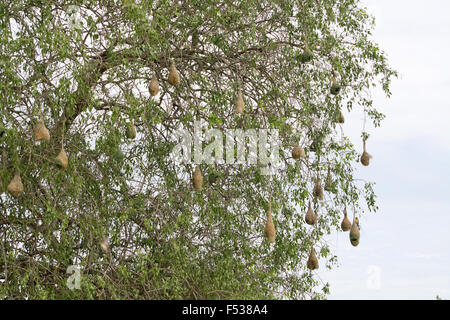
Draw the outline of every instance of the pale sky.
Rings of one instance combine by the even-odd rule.
[[[400,72],[401,77],[392,83],[392,99],[386,99],[381,92],[374,91],[375,106],[387,116],[380,128],[369,127],[367,131],[371,134],[367,147],[373,158],[369,167],[358,166],[358,177],[376,182],[377,201],[380,208],[377,213],[368,213],[362,218],[361,241],[358,247],[351,247],[347,233],[335,233],[328,239],[333,245],[341,265],[331,271],[319,269],[319,277],[331,285],[329,299],[435,299],[436,295],[450,300],[450,62],[450,2],[445,0],[364,0],[363,2],[378,21],[373,37],[387,53],[392,66]],[[358,111],[346,115],[344,129],[356,146],[362,148],[360,140],[363,115]]]

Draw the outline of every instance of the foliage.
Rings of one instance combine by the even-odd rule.
[[[337,261],[322,237],[339,228],[344,204],[362,214],[364,201],[370,211],[377,209],[371,182],[360,185],[352,174],[359,156],[334,120],[337,108],[362,108],[377,127],[383,118],[373,105],[369,89],[379,83],[389,97],[389,84],[396,72],[389,67],[385,55],[370,37],[374,22],[357,0],[246,1],[188,0],[71,1],[49,0],[5,0],[0,3],[0,124],[1,134],[0,256],[0,297],[38,299],[217,299],[324,298],[330,288],[318,289],[319,279],[305,268],[311,244],[329,268]],[[193,131],[194,119],[201,120],[215,128],[269,128],[278,130],[281,144],[282,169],[272,176],[261,175],[260,165],[200,164],[204,176],[215,174],[214,179],[203,179],[203,192],[194,192],[191,181],[194,164],[178,164],[168,156],[176,143],[173,132],[180,127]],[[319,174],[324,182],[328,167],[332,168],[334,191],[326,193],[324,201],[313,201],[320,220],[315,228],[305,224],[304,215],[312,193],[314,178]],[[264,240],[264,226],[270,198],[277,235],[275,245]],[[35,142],[31,133],[41,114],[51,134],[50,142]],[[68,265],[78,265],[81,269],[81,290],[71,290],[66,286]],[[20,172],[25,192],[17,199],[5,191],[15,171]],[[182,81],[176,88],[168,84],[167,79],[171,60],[175,61]],[[56,167],[53,159],[60,152],[62,141],[70,161],[66,171]],[[241,86],[245,102],[245,113],[239,117],[234,112],[234,97]],[[299,162],[290,158],[291,148],[300,143],[307,151],[307,157]],[[147,89],[154,72],[158,77],[160,93],[152,98]],[[127,124],[131,121],[137,128],[137,137],[133,140],[126,138]],[[333,78],[341,85],[338,95],[329,94]],[[109,237],[109,251],[101,251],[100,241]],[[307,150],[312,142],[317,143],[317,153]],[[305,59],[306,42],[313,55]],[[68,14],[75,8],[80,8],[77,14]]]

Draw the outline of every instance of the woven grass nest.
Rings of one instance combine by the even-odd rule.
[[[333,79],[333,80],[330,90],[331,94],[336,95],[340,92],[341,86],[341,85],[337,83],[336,79]]]
[[[60,152],[59,153],[55,158],[55,161],[58,166],[64,169],[66,169],[68,166],[68,158],[66,152],[65,153],[64,147],[62,147]]]
[[[176,69],[175,62],[173,61],[171,61],[170,69],[168,77],[168,83],[174,86],[178,86],[180,82],[180,76],[178,70]]]
[[[150,82],[149,87],[149,91],[151,95],[152,96],[156,96],[158,94],[159,90],[159,83],[157,79],[156,74],[153,74],[153,76]]]
[[[358,220],[357,216],[354,220],[350,230],[350,234],[349,235],[351,244],[356,247],[359,244],[360,240],[360,231],[358,225]]]
[[[372,157],[366,150],[366,144],[364,140],[363,145],[363,154],[362,154],[360,159],[361,163],[365,166],[368,166],[370,164],[370,160]]]
[[[272,217],[271,203],[270,205],[269,203],[269,209],[267,213],[267,219],[265,229],[265,233],[267,240],[271,243],[275,242],[276,236],[276,232]]]
[[[305,216],[305,222],[310,225],[313,225],[317,223],[317,215],[313,210],[311,206],[311,205],[310,201],[308,204],[308,208],[307,212]]]
[[[304,150],[301,146],[297,145],[292,150],[292,158],[298,160],[296,159],[304,158],[306,155]]]
[[[341,229],[345,232],[350,230],[352,226],[352,224],[350,220],[347,215],[347,208],[345,208],[344,211],[344,217],[341,223]]]
[[[245,106],[243,98],[242,90],[240,89],[239,89],[236,96],[235,103],[235,110],[236,114],[240,114],[244,113]]]
[[[314,248],[312,246],[310,253],[307,263],[307,268],[311,270],[314,270],[319,268],[319,262],[316,255]]]
[[[195,168],[193,175],[193,184],[195,191],[200,191],[202,190],[203,180],[203,176],[199,166],[197,165]]]
[[[49,131],[46,127],[44,123],[42,116],[41,118],[37,125],[34,127],[33,132],[34,139],[37,141],[41,141],[43,140],[48,142],[49,140],[50,142],[50,135]]]
[[[15,172],[15,173],[12,179],[8,185],[7,188],[8,192],[9,192],[15,197],[19,197],[24,191],[24,189],[20,175],[18,172]]]

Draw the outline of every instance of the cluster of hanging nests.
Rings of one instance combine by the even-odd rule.
[[[33,129],[33,137],[35,141],[45,142],[49,142],[51,138],[50,132],[45,125],[41,109],[40,115],[40,119],[36,126]],[[11,181],[10,182],[7,187],[8,192],[15,197],[21,196],[24,192],[24,186],[19,171],[16,170]],[[69,159],[64,149],[63,141],[59,154],[54,159],[55,164],[62,169],[67,169],[69,163]],[[171,63],[167,81],[170,84],[174,86],[178,86],[180,82],[180,75],[173,61]],[[156,96],[159,91],[159,84],[156,75],[154,74],[150,82],[148,89],[151,96]],[[137,134],[136,128],[133,122],[128,122],[125,133],[127,138],[132,139],[136,138]],[[103,251],[109,252],[109,242],[106,236],[99,244]]]
[[[42,114],[41,113],[40,120],[33,130],[33,136],[36,141],[44,141],[49,142],[51,138],[50,132],[46,127],[44,123]],[[12,179],[8,185],[7,189],[13,196],[18,197],[23,194],[24,188],[21,177],[19,171],[15,171],[14,175]],[[55,164],[59,167],[65,170],[68,166],[68,157],[64,149],[64,145],[62,143],[61,149],[57,156],[54,159]]]
[[[45,125],[41,111],[39,123],[33,128],[33,137],[35,141],[49,142],[51,138],[50,132]],[[15,197],[18,197],[24,193],[24,188],[19,171],[15,171],[14,175],[7,188],[8,192]],[[64,146],[62,142],[61,150],[54,160],[55,164],[62,169],[66,169],[69,164],[69,159],[64,149]],[[170,71],[168,77],[168,82],[172,85],[177,86],[180,82],[180,76],[173,61],[171,62]],[[159,91],[159,82],[154,74],[149,85],[149,91],[152,96],[156,96]],[[125,134],[127,138],[132,139],[136,138],[137,132],[134,123],[128,122]]]
[[[350,241],[353,246],[358,246],[360,239],[359,221],[357,217],[353,217],[353,224],[347,216],[347,208],[344,209],[344,217],[341,224],[341,229],[345,232],[350,231],[349,237]],[[330,168],[328,168],[327,180],[324,189],[319,178],[315,180],[314,188],[312,193],[314,198],[320,200],[324,200],[324,191],[332,191],[334,186],[330,172]],[[269,202],[269,208],[267,212],[267,218],[265,228],[265,234],[267,241],[274,244],[276,237],[276,232],[272,216],[271,202]],[[196,191],[202,190],[203,178],[199,165],[196,165],[193,175],[193,186]],[[307,269],[314,270],[319,268],[319,262],[314,248],[312,245],[307,263]],[[244,113],[244,103],[242,91],[239,87],[236,95],[235,106],[235,111],[238,115]],[[309,200],[308,209],[305,218],[305,222],[309,225],[317,225],[318,217],[311,206],[311,202]],[[301,146],[297,145],[292,150],[292,158],[296,160],[307,157],[305,151]],[[302,63],[306,63],[312,60],[313,54],[307,44],[299,59]],[[333,71],[333,79],[330,88],[330,93],[335,96],[340,92],[341,86],[337,81]],[[364,166],[368,166],[369,162],[372,157],[366,150],[365,140],[363,140],[363,145],[364,149],[360,161]],[[338,109],[335,116],[335,122],[343,124],[345,120],[343,113]],[[312,145],[312,150],[315,151]]]
[[[360,235],[357,218],[351,223],[347,216],[347,210],[345,209],[344,214],[344,218],[341,224],[342,231],[350,231],[350,240],[352,245],[356,247],[359,243]],[[19,172],[16,171],[7,188],[8,192],[17,198],[24,193],[24,187]],[[40,114],[40,120],[33,130],[33,136],[36,141],[50,141],[51,136],[49,131],[44,124],[42,113]],[[265,233],[267,240],[271,243],[275,243],[276,232],[272,217],[271,203],[269,203],[269,207],[265,229]],[[180,84],[180,75],[173,60],[171,62],[167,80],[170,85],[177,86]],[[64,169],[68,168],[69,160],[62,144],[59,154],[53,159],[60,168]],[[203,183],[203,176],[199,166],[200,165],[196,165],[193,175],[193,186],[196,191],[201,191]],[[243,94],[241,88],[239,88],[235,98],[235,110],[236,114],[243,114],[245,109]],[[305,216],[305,222],[309,225],[316,225],[318,218],[311,206],[311,202],[309,202],[307,212]],[[307,267],[311,270],[318,269],[319,265],[317,257],[313,245],[307,263]],[[148,88],[151,96],[156,96],[159,91],[159,82],[154,72]],[[324,196],[320,179],[317,178],[313,190],[313,196],[322,201]],[[313,59],[313,54],[306,43],[304,52],[300,54],[299,59],[302,63],[307,63]],[[301,146],[297,145],[292,150],[292,158],[297,160],[306,157],[305,151]],[[125,133],[127,138],[132,139],[136,138],[137,133],[136,128],[133,122],[129,122]],[[337,95],[342,87],[337,81],[333,71],[333,78],[330,90],[330,94]],[[372,156],[366,151],[366,146],[364,140],[364,149],[360,161],[364,166],[368,166]],[[338,123],[344,123],[344,117],[341,111],[337,110],[335,121]],[[107,253],[109,250],[109,245],[106,237],[100,244],[101,248]],[[328,175],[325,190],[330,191],[332,187],[332,181],[328,168]]]
[[[350,220],[347,215],[347,207],[344,210],[344,217],[341,223],[341,229],[345,232],[350,231],[349,237],[352,245],[356,247],[359,244],[360,238],[359,222],[357,217],[353,217],[353,224]],[[265,229],[265,234],[268,241],[272,243],[275,242],[276,236],[276,232],[272,217],[271,205],[269,202],[269,209],[267,213],[267,219]],[[311,206],[311,202],[309,200],[307,211],[305,215],[305,222],[309,225],[313,226],[317,224],[318,220],[318,215],[316,214]],[[315,252],[313,245],[310,251],[309,257],[307,261],[307,269],[314,270],[319,268],[319,262]],[[313,196],[317,199],[323,199],[323,191],[321,185],[316,182],[313,192]]]

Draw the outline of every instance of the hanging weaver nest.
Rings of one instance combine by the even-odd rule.
[[[43,120],[42,116],[38,124],[34,127],[33,131],[34,139],[37,141],[45,140],[46,141],[50,141],[50,135],[49,131],[46,127],[43,121]]]
[[[62,147],[60,152],[59,153],[56,157],[55,160],[58,166],[59,166],[64,169],[66,169],[68,166],[68,158],[66,153],[64,149],[64,147]]]
[[[245,108],[242,91],[243,90],[239,89],[237,95],[236,94],[235,107],[235,111],[237,114],[241,114],[244,113],[244,108]]]
[[[315,212],[313,210],[311,206],[311,202],[309,201],[308,205],[308,209],[306,214],[305,217],[305,222],[310,225],[313,225],[317,223],[317,216]]]
[[[149,85],[149,91],[151,95],[152,96],[156,96],[158,94],[159,90],[159,84],[155,72],[152,77],[151,81]]]
[[[307,263],[307,268],[311,270],[314,270],[319,268],[319,262],[316,256],[314,248],[312,246],[310,253]]]
[[[203,182],[203,177],[199,166],[197,164],[193,174],[193,184],[195,191],[201,191]]]
[[[344,217],[341,223],[341,227],[344,232],[351,230],[352,224],[347,215],[347,208],[345,208],[344,211]]]
[[[331,94],[336,95],[338,94],[341,88],[341,87],[337,82],[335,78],[334,77],[330,90]]]
[[[172,61],[170,67],[170,71],[168,77],[168,83],[174,86],[178,86],[180,82],[180,76],[178,70],[176,69],[174,61]]]
[[[267,240],[271,243],[275,242],[276,234],[275,227],[272,218],[271,203],[269,203],[269,209],[267,213],[267,220],[265,228],[265,234],[267,238]]]
[[[363,153],[360,159],[361,162],[364,166],[368,166],[372,157],[366,150],[366,143],[367,142],[363,141]]]
[[[7,187],[8,192],[10,192],[13,196],[17,197],[21,195],[24,191],[24,189],[20,175],[18,172],[15,172],[13,179],[10,182]]]
[[[300,146],[295,146],[292,150],[292,156],[294,159],[298,159],[306,157],[304,149]]]
[[[358,246],[360,239],[360,231],[358,225],[358,220],[357,216],[354,220],[350,230],[350,241],[353,246]]]

